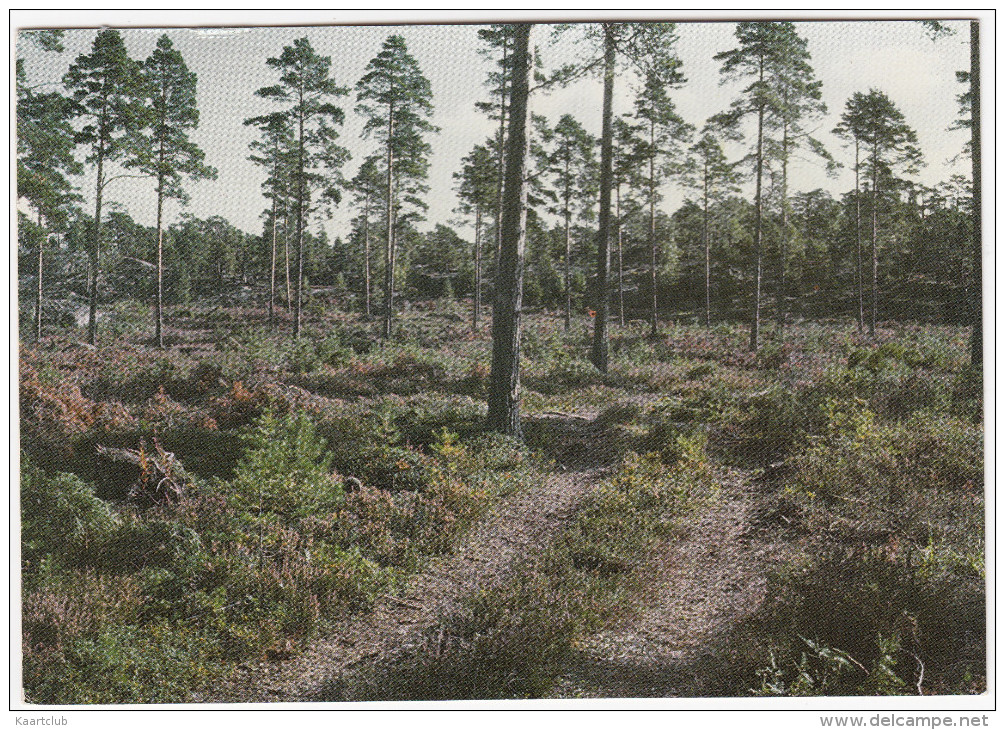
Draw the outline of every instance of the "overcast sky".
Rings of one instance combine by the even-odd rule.
[[[424,25],[414,26],[237,28],[233,29],[129,29],[122,32],[131,57],[146,59],[161,34],[167,32],[197,78],[201,126],[191,135],[220,174],[217,180],[186,185],[192,199],[187,211],[201,218],[219,214],[247,232],[261,232],[260,215],[266,205],[260,186],[265,172],[248,162],[248,145],[256,133],[243,125],[243,119],[278,108],[254,95],[256,88],[276,83],[278,77],[264,62],[295,39],[306,35],[318,53],[332,57],[332,75],[338,83],[353,88],[387,35],[400,33],[433,87],[434,122],[442,130],[429,138],[432,146],[428,220],[420,229],[453,219],[456,200],[452,175],[464,155],[493,132],[493,124],[473,108],[476,101],[488,98],[483,84],[490,63],[478,55],[477,25]],[[969,68],[968,31],[963,21],[949,23],[957,34],[933,42],[916,21],[796,22],[797,32],[806,39],[829,112],[816,126],[816,134],[838,160],[849,165],[834,178],[827,177],[818,165],[798,160],[792,167],[791,191],[805,191],[821,187],[837,195],[853,186],[849,152],[830,133],[851,93],[876,88],[888,94],[917,132],[927,165],[917,178],[929,186],[969,169],[969,161],[956,159],[968,138],[965,132],[948,130],[958,115],[956,71]],[[735,47],[734,22],[690,22],[678,24],[678,50],[688,82],[671,94],[684,118],[698,127],[710,116],[729,107],[742,85],[720,83],[719,65],[712,56]],[[592,78],[533,100],[532,109],[555,122],[562,113],[571,113],[594,135],[600,132],[602,91],[600,81]],[[95,30],[70,30],[66,33],[64,54],[40,53],[29,46],[17,49],[26,58],[30,83],[58,81],[78,54],[89,52]],[[139,223],[154,224],[153,183],[125,179],[110,184],[107,198],[120,202]],[[375,149],[373,141],[360,139],[362,120],[353,113],[355,91],[340,100],[347,112],[341,140],[354,156],[344,174],[351,179],[361,161]],[[550,26],[537,25],[534,38],[546,69],[570,61],[587,49],[568,38],[552,43]],[[617,76],[615,113],[629,112],[637,81],[626,71]],[[332,220],[323,223],[332,235],[345,235],[352,213],[344,202]],[[670,211],[679,206],[683,194],[668,180],[664,207]],[[87,202],[94,184],[91,170],[78,181]],[[182,209],[173,201],[166,212],[168,222],[176,220]],[[743,153],[742,147],[729,149],[735,157]]]

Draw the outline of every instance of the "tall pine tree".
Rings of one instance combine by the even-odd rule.
[[[495,204],[496,182],[494,159],[487,145],[476,145],[471,152],[462,161],[462,169],[453,175],[458,184],[457,192],[460,202],[457,211],[463,214],[472,216],[474,229],[473,257],[474,261],[474,289],[473,296],[472,329],[477,332],[481,306],[482,274],[483,269],[482,260],[483,247],[482,240],[483,220],[487,212],[492,210]]]
[[[592,213],[597,187],[596,176],[597,166],[594,152],[597,140],[588,133],[577,120],[568,114],[564,114],[553,129],[548,130],[541,162],[542,171],[551,183],[551,196],[554,202],[548,211],[562,219],[564,238],[564,326],[567,331],[571,326],[572,292],[572,227],[578,220]]]
[[[646,74],[644,86],[636,97],[634,113],[639,135],[634,156],[646,166],[645,199],[649,211],[648,244],[650,256],[650,330],[652,336],[656,337],[658,328],[657,267],[659,255],[656,220],[656,206],[660,198],[658,187],[669,177],[682,169],[684,152],[682,145],[690,139],[693,128],[680,117],[666,90],[685,82],[676,57],[663,64],[659,72],[653,70]]]
[[[735,165],[729,163],[712,126],[706,125],[699,139],[691,148],[691,155],[683,178],[690,189],[699,192],[702,212],[702,242],[704,257],[704,319],[706,327],[711,327],[711,256],[710,209],[712,205],[721,204],[727,194],[738,192]]]
[[[369,156],[363,163],[352,181],[351,186],[359,211],[356,227],[361,228],[362,250],[363,306],[364,315],[369,318],[371,314],[371,258],[370,254],[371,242],[370,215],[383,197],[382,179],[379,160],[374,156]]]
[[[798,37],[791,22],[746,21],[738,23],[735,32],[739,45],[734,49],[716,54],[715,60],[720,61],[723,80],[750,80],[749,84],[742,90],[740,98],[732,103],[730,110],[718,116],[715,123],[722,128],[734,132],[744,119],[753,116],[756,126],[754,150],[750,156],[753,163],[755,184],[754,278],[754,292],[749,345],[751,350],[757,350],[759,342],[762,296],[762,279],[764,244],[763,180],[767,157],[766,134],[773,126],[779,126],[785,110],[775,85],[782,71],[788,67],[787,54],[793,51],[793,44]]]
[[[616,72],[619,58],[634,65],[644,76],[649,73],[665,74],[675,67],[676,61],[674,50],[676,39],[675,23],[617,23],[586,24],[583,29],[594,50],[592,56],[579,66],[579,73],[600,72],[603,83],[602,122],[596,272],[593,298],[595,314],[591,360],[600,372],[608,372],[609,340],[608,327],[610,295],[609,291],[611,226],[611,201],[614,184],[614,121],[613,108]],[[560,26],[556,32],[562,32],[570,26]],[[572,78],[570,74],[562,74],[563,79]]]
[[[267,64],[280,73],[280,84],[259,89],[256,93],[259,97],[291,105],[285,111],[295,136],[290,177],[295,208],[297,249],[294,324],[294,339],[300,338],[302,315],[305,237],[313,202],[334,204],[340,201],[342,181],[341,169],[350,154],[337,143],[338,135],[337,127],[344,122],[344,111],[332,102],[335,98],[348,94],[348,88],[340,87],[330,76],[331,57],[317,55],[306,36],[285,47],[281,55],[267,60]]]
[[[271,204],[269,217],[271,237],[269,303],[268,323],[272,328],[275,324],[276,278],[279,208],[280,202],[284,200],[289,184],[289,174],[291,151],[294,147],[290,120],[287,115],[281,112],[275,112],[270,114],[246,119],[243,124],[256,127],[261,132],[261,139],[251,141],[250,146],[254,153],[249,157],[251,161],[267,170],[267,176],[263,184],[264,194]],[[288,254],[287,256],[287,282],[289,285]]]
[[[489,90],[490,100],[476,102],[475,107],[498,125],[493,146],[496,154],[495,167],[495,255],[499,254],[502,232],[501,223],[503,198],[506,127],[511,88],[511,78],[516,25],[511,24],[496,24],[478,30],[478,37],[483,45],[477,52],[493,64],[484,83]]]
[[[865,171],[871,182],[871,288],[869,330],[870,337],[875,337],[879,306],[879,213],[881,204],[886,196],[900,185],[897,175],[916,172],[923,159],[917,145],[917,135],[888,96],[878,89],[871,89],[868,93],[856,92],[847,102],[843,118],[855,120],[847,124],[866,152]]]
[[[777,98],[778,114],[768,117],[775,136],[768,140],[769,153],[780,165],[779,197],[780,209],[780,228],[776,316],[780,330],[784,330],[788,308],[787,272],[791,229],[791,207],[788,190],[789,166],[795,152],[801,148],[806,148],[822,160],[829,172],[835,169],[836,163],[820,141],[810,135],[806,125],[817,120],[826,112],[826,106],[821,100],[821,82],[816,79],[806,41],[797,34],[792,24],[785,24],[780,30],[778,42],[784,46],[781,63],[773,68],[772,85]]]
[[[183,175],[196,179],[216,178],[216,170],[204,164],[205,153],[188,137],[188,132],[198,127],[199,115],[196,100],[196,75],[189,71],[180,53],[175,48],[166,33],[159,38],[155,49],[142,65],[142,76],[149,132],[138,139],[139,147],[137,157],[128,163],[156,180],[157,211],[156,216],[156,264],[155,343],[158,348],[163,348],[163,267],[164,257],[163,234],[163,208],[166,197],[186,201],[186,196],[181,185]]]
[[[489,386],[487,423],[489,428],[517,438],[521,437],[519,402],[521,318],[527,207],[527,170],[529,151],[530,93],[531,71],[533,64],[530,42],[532,24],[516,25],[513,71],[511,110],[506,143],[504,198],[502,226],[503,233],[493,312],[492,335],[492,360]]]
[[[24,200],[34,209],[38,226],[35,316],[34,328],[36,340],[41,338],[43,302],[43,266],[45,247],[52,224],[65,218],[71,205],[79,198],[67,176],[79,174],[83,168],[74,157],[75,137],[71,121],[74,112],[70,101],[59,92],[43,92],[29,84],[23,58],[17,58],[16,65],[17,196]],[[19,37],[46,51],[62,52],[62,30],[22,32]]]
[[[74,115],[83,122],[75,141],[87,147],[86,161],[95,166],[95,208],[88,259],[88,342],[96,345],[97,329],[97,309],[100,273],[101,232],[103,195],[108,184],[121,176],[109,174],[109,163],[118,160],[128,161],[128,154],[136,148],[136,138],[142,128],[145,116],[141,102],[142,86],[139,66],[128,55],[120,33],[113,29],[101,29],[92,43],[91,53],[78,56],[65,75],[63,81],[74,103]]]
[[[385,41],[379,54],[370,61],[363,76],[357,84],[357,112],[365,118],[364,135],[375,135],[385,149],[385,251],[383,336],[389,339],[394,311],[395,227],[396,208],[405,204],[422,205],[416,193],[423,192],[421,182],[428,176],[428,159],[431,149],[424,135],[438,130],[429,120],[433,112],[431,87],[414,57],[409,54],[404,38],[399,35],[391,35]]]

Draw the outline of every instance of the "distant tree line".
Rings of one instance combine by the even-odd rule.
[[[526,26],[505,23],[477,29],[481,55],[490,62],[484,98],[474,105],[498,127],[458,162],[454,176],[458,218],[420,232],[427,206],[434,92],[401,35],[390,34],[353,88],[337,85],[330,61],[302,37],[265,62],[276,82],[257,91],[262,113],[244,122],[258,131],[249,156],[264,171],[262,229],[252,236],[219,217],[164,216],[165,201],[185,201],[184,181],[216,176],[188,135],[199,124],[195,78],[165,34],[145,61],[130,60],[118,31],[103,28],[62,79],[62,90],[29,86],[22,58],[17,63],[19,258],[22,293],[40,336],[48,296],[86,302],[89,340],[96,340],[98,304],[125,296],[142,296],[155,303],[154,340],[163,346],[163,303],[183,302],[235,282],[268,287],[269,323],[286,307],[298,336],[306,284],[331,286],[367,316],[380,316],[382,336],[390,337],[401,297],[470,297],[473,326],[501,295],[507,144],[516,100],[527,107],[520,306],[558,310],[569,328],[577,314],[593,314],[593,362],[605,370],[609,323],[643,320],[655,334],[661,321],[748,320],[753,349],[768,317],[782,330],[795,317],[852,317],[872,334],[879,319],[901,318],[980,325],[979,187],[959,175],[930,189],[913,178],[924,161],[913,128],[889,96],[875,88],[856,92],[846,102],[834,131],[845,147],[828,151],[812,134],[827,114],[805,41],[790,22],[752,21],[736,25],[736,46],[714,55],[725,81],[738,85],[732,106],[706,120],[685,121],[674,104],[674,91],[687,83],[673,23],[602,23],[552,27],[552,36],[575,34],[589,50],[579,62],[543,72],[548,52],[530,41],[525,56],[518,52]],[[604,85],[602,135],[594,139],[572,112],[552,121],[533,113],[533,103],[516,99],[514,68],[527,62],[527,99],[590,74],[600,75]],[[136,176],[155,180],[157,220],[153,228],[137,225],[125,210],[105,202],[109,187]],[[797,155],[831,171],[842,165],[854,171],[855,186],[841,195],[791,189],[790,168]],[[350,180],[344,173],[350,155],[338,139],[352,93],[372,148]],[[969,128],[979,100],[972,90],[980,72],[976,61],[959,76],[964,85],[959,126]],[[49,53],[61,53],[62,31],[23,31],[21,40]],[[321,223],[340,209],[352,220],[347,237],[329,241]],[[83,210],[71,177],[92,174],[93,209]],[[667,211],[662,196],[668,184],[685,192],[683,205]],[[631,113],[614,116],[613,98],[630,93]],[[725,152],[739,143],[746,154],[731,161]],[[975,326],[974,361],[979,359],[980,326]],[[965,151],[979,161],[979,142]]]

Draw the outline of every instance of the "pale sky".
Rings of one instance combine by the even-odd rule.
[[[494,125],[474,108],[474,102],[488,98],[483,82],[491,65],[477,54],[476,25],[424,25],[414,26],[139,29],[122,30],[131,57],[141,60],[151,53],[158,36],[166,31],[198,79],[197,97],[202,121],[191,137],[206,151],[207,162],[219,170],[218,180],[185,185],[192,199],[187,211],[202,218],[219,214],[249,233],[261,232],[260,215],[266,205],[260,188],[265,172],[248,161],[248,144],[256,133],[243,125],[243,119],[279,108],[253,95],[256,88],[276,83],[278,77],[264,62],[295,39],[306,35],[318,53],[332,57],[332,77],[341,85],[353,87],[387,35],[400,33],[433,87],[434,122],[442,131],[428,138],[432,146],[428,220],[419,229],[456,219],[453,173],[470,149],[493,133]],[[849,96],[874,87],[887,93],[916,131],[927,165],[916,179],[930,186],[969,170],[969,160],[949,161],[963,149],[968,133],[948,130],[958,115],[956,71],[969,68],[968,28],[963,20],[949,23],[957,34],[933,42],[917,21],[873,21],[797,22],[797,30],[806,40],[829,113],[815,126],[817,135],[837,159],[848,166],[832,179],[813,163],[795,162],[789,190],[796,192],[822,187],[836,196],[853,186],[850,154],[831,133]],[[681,115],[699,128],[708,116],[728,108],[742,85],[732,83],[721,85],[716,53],[735,47],[734,22],[689,22],[678,24],[678,51],[688,83],[671,93]],[[531,107],[554,123],[562,113],[572,113],[592,134],[600,133],[602,89],[598,79],[585,79],[566,89],[535,96]],[[31,84],[58,81],[78,54],[89,52],[95,30],[68,30],[63,54],[47,54],[23,47]],[[153,226],[155,201],[152,182],[125,179],[110,184],[107,198],[120,202],[139,223]],[[351,179],[361,161],[374,150],[374,141],[360,139],[361,120],[354,112],[356,90],[340,100],[347,113],[341,141],[353,154],[344,175]],[[552,43],[550,26],[537,25],[533,35],[546,69],[571,60],[585,49],[568,40]],[[629,112],[636,82],[630,72],[617,76],[615,113]],[[347,197],[333,219],[323,223],[331,235],[345,235],[352,214]],[[677,209],[683,196],[672,180],[666,183],[664,209]],[[91,169],[78,181],[89,207],[94,183]],[[165,212],[169,223],[177,219],[182,209],[173,201]],[[727,150],[735,159],[745,151],[737,147]]]

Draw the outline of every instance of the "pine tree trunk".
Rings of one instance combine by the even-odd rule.
[[[370,254],[369,218],[370,198],[370,194],[368,190],[365,197],[364,210],[364,309],[365,315],[368,319],[371,314],[371,277]]]
[[[103,173],[104,157],[104,149],[100,147],[97,154],[97,178],[95,212],[92,242],[89,260],[89,293],[88,342],[92,345],[96,345],[97,323],[97,306],[100,250],[101,215],[104,177]]]
[[[861,209],[860,156],[859,141],[856,136],[855,143],[855,178],[856,192],[855,196],[856,212],[856,262],[858,306],[858,331],[861,335],[864,330],[864,304],[862,258]]]
[[[488,428],[517,438],[521,437],[519,402],[520,328],[526,223],[526,172],[529,149],[529,87],[532,62],[530,47],[531,24],[516,25],[509,132],[506,148],[506,173],[502,225],[503,238],[500,250],[492,325],[492,362],[488,400]]]
[[[305,196],[304,176],[305,172],[304,137],[304,118],[302,112],[299,116],[297,201],[297,261],[296,294],[294,329],[293,336],[295,340],[300,338],[302,320],[302,300],[303,278],[305,214],[304,206]],[[303,107],[303,94],[301,90],[300,99],[300,107]]]
[[[481,306],[481,220],[482,216],[480,204],[476,202],[475,211],[475,231],[474,252],[475,274],[473,303],[472,324],[472,330],[477,333],[479,322],[479,318]]]
[[[620,181],[615,185],[616,199],[616,219],[618,251],[618,274],[619,326],[623,328],[625,326],[624,307],[623,265],[623,236],[621,210],[621,198],[620,194],[621,186]]]
[[[286,300],[286,304],[288,313],[292,313],[292,292],[290,264],[288,226],[289,228],[289,197],[284,195],[284,217],[283,240],[284,246],[285,268]]]
[[[46,239],[45,233],[42,229],[42,215],[40,209],[37,215],[41,235],[39,241],[38,249],[37,270],[36,304],[35,313],[35,338],[36,342],[40,341],[42,334],[43,283],[43,252]]]
[[[970,73],[972,152],[973,210],[972,238],[973,268],[971,294],[972,325],[971,342],[971,363],[976,366],[983,364],[982,239],[982,204],[980,108],[981,110],[979,22],[975,20],[970,23],[970,43],[971,69]]]
[[[391,337],[391,328],[393,300],[395,246],[394,237],[393,214],[393,165],[394,161],[391,141],[393,137],[393,115],[394,107],[393,103],[388,106],[388,128],[386,158],[387,162],[386,193],[386,234],[385,257],[385,282],[383,336],[386,339]]]
[[[564,217],[565,248],[564,261],[564,280],[565,298],[564,327],[567,332],[571,327],[571,310],[572,306],[571,283],[571,214],[569,208],[569,202],[568,181],[566,184],[566,193]],[[568,174],[568,161],[567,163],[567,176]]]
[[[608,23],[604,25],[604,83],[600,189],[600,204],[598,234],[597,276],[595,284],[596,295],[592,362],[599,371],[606,373],[608,369],[609,346],[608,339],[608,326],[609,306],[608,283],[610,260],[610,231],[611,197],[613,176],[613,101],[616,52],[613,31]]]
[[[702,231],[705,261],[705,320],[706,328],[710,328],[711,324],[710,305],[710,252],[709,229],[709,175],[707,157],[704,163],[703,190],[703,222]]]
[[[650,119],[650,128],[649,189],[649,231],[651,304],[650,321],[651,336],[655,338],[658,333],[657,269],[658,251],[657,246],[655,204],[656,187],[655,174],[655,156],[656,152],[655,139],[655,128],[654,121]]]
[[[274,186],[272,190],[272,239],[270,265],[270,291],[268,321],[269,327],[273,328],[275,324],[275,303],[277,248],[277,236],[278,192],[275,185],[278,181],[278,139],[274,144],[274,156],[275,160],[273,174]]]
[[[879,199],[878,182],[878,148],[874,143],[873,158],[872,224],[871,239],[871,258],[872,280],[871,310],[869,328],[869,337],[875,338],[876,330],[878,303],[878,252],[877,248],[878,228],[878,203]]]
[[[503,51],[500,93],[499,128],[498,133],[498,150],[496,204],[495,236],[496,240],[495,258],[496,274],[497,279],[502,247],[502,220],[504,199],[505,175],[505,145],[506,133],[505,126],[507,115],[507,92],[506,79],[508,56],[508,44],[504,36],[503,43]]]
[[[779,280],[777,312],[777,322],[780,336],[784,334],[787,316],[787,282],[786,271],[788,240],[788,212],[787,187],[788,149],[789,142],[788,131],[788,125],[784,123],[782,138],[782,168],[781,172],[782,178],[781,189],[781,228],[779,258]]]
[[[761,303],[762,257],[762,185],[763,167],[764,103],[761,102],[758,109],[756,163],[755,204],[755,246],[754,303],[749,346],[751,351],[757,351],[759,343],[760,311]],[[764,62],[761,58],[760,81],[763,85],[764,71]]]
[[[164,349],[163,330],[163,229],[162,224],[163,202],[163,175],[159,175],[157,197],[157,215],[156,219],[157,233],[156,291],[155,316],[155,342],[158,349]]]

